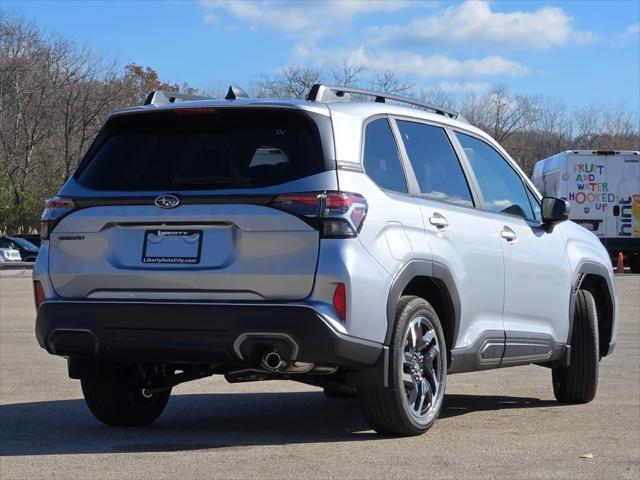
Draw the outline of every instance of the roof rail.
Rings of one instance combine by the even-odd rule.
[[[186,94],[177,92],[171,92],[156,90],[149,93],[145,101],[144,105],[162,105],[162,104],[186,101],[202,100],[213,99],[210,97]]]
[[[375,97],[375,102],[384,103],[388,100],[409,104],[441,115],[447,116],[454,119],[458,117],[459,113],[450,111],[406,97],[386,93],[363,89],[349,87],[335,86],[320,84],[314,84],[307,96],[307,100],[312,101],[322,102],[334,100],[348,100],[347,94],[354,94]]]

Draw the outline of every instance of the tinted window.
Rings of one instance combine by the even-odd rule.
[[[282,110],[220,109],[201,110],[188,109],[117,116],[110,120],[98,138],[97,147],[92,149],[75,176],[79,183],[96,190],[156,190],[165,191],[203,189],[246,188],[274,185],[294,180],[323,171],[324,164],[318,131],[313,121],[301,113]]]
[[[401,192],[407,192],[407,187],[396,144],[390,127],[387,120],[382,118],[368,123],[365,130],[364,151],[363,166],[366,173],[376,184],[385,189]]]
[[[535,219],[528,197],[527,192],[519,175],[495,149],[486,143],[473,137],[457,132],[456,134],[468,158],[477,180],[488,210],[495,212],[505,213],[531,219]]]
[[[14,242],[18,245],[25,249],[30,250],[34,250],[39,248],[27,240],[22,238],[16,237],[11,237],[11,239],[10,240]]]
[[[408,121],[398,121],[397,123],[408,155],[421,191],[425,196],[436,199],[472,206],[472,198],[462,169],[458,159],[446,135],[445,131],[441,128]]]

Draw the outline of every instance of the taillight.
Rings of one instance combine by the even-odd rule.
[[[271,202],[270,206],[284,210],[300,217],[319,229],[323,238],[349,238],[357,236],[362,226],[367,213],[368,204],[362,195],[342,192],[309,193],[287,194],[278,196]]]
[[[48,240],[51,231],[57,222],[63,217],[72,211],[76,208],[74,201],[70,198],[58,197],[55,197],[45,200],[45,207],[41,219],[41,224],[40,235],[42,240]]]
[[[338,283],[335,289],[333,297],[333,305],[341,320],[345,321],[347,312],[346,295],[346,291],[344,283]]]
[[[46,297],[41,283],[40,281],[35,280],[33,283],[34,302],[35,302],[36,309],[43,303]]]

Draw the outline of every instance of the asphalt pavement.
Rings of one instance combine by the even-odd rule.
[[[368,428],[356,399],[326,399],[319,389],[291,382],[263,382],[231,385],[219,376],[177,386],[164,413],[152,426],[141,429],[120,429],[103,426],[91,416],[82,398],[79,382],[67,377],[65,360],[47,354],[36,343],[30,271],[0,270],[0,479],[90,479],[313,478],[446,478],[451,479],[474,478],[544,479],[553,478],[640,478],[640,275],[617,276],[621,324],[616,352],[602,361],[597,399],[586,405],[561,405],[553,399],[550,370],[536,366],[516,367],[449,377],[444,409],[436,425],[424,436],[402,439],[380,437]]]

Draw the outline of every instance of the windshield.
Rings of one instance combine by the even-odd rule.
[[[276,185],[321,172],[325,169],[319,135],[314,122],[301,112],[283,109],[260,109],[203,108],[199,109],[178,109],[167,111],[125,115],[112,118],[106,125],[97,142],[97,147],[92,148],[75,176],[79,183],[94,190],[139,191],[165,191],[207,189],[250,188]]]
[[[19,237],[8,237],[8,238],[16,243],[21,247],[26,250],[38,250],[38,247],[33,244],[27,240]]]

